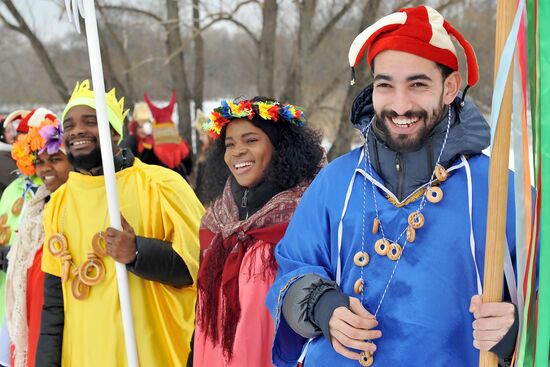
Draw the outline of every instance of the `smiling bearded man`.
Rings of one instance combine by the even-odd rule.
[[[75,153],[68,153],[68,158],[71,164],[81,172],[89,172],[93,169],[102,165],[101,152],[98,139],[94,136],[83,137],[81,136],[76,136],[67,142],[71,146],[71,150]],[[86,106],[75,106],[71,112],[71,116],[75,115],[79,115],[78,111],[83,110],[89,114],[80,114],[83,118],[87,118],[93,121],[96,119],[95,115],[95,111],[93,108]],[[71,121],[74,117],[70,117]],[[72,125],[72,120],[70,124]]]
[[[450,76],[452,70],[444,66],[435,64],[426,59],[413,57],[414,69],[419,67],[417,63],[424,64],[430,75],[414,75],[414,70],[410,71],[400,68],[399,72],[404,74],[408,72],[410,74],[403,77],[408,81],[413,81],[414,88],[427,87],[426,83],[432,82],[435,95],[440,94],[436,105],[416,106],[403,105],[397,113],[399,100],[387,90],[392,88],[389,82],[394,82],[394,77],[390,77],[382,70],[374,74],[374,63],[371,70],[375,76],[374,81],[378,86],[376,99],[377,105],[373,106],[376,112],[376,124],[387,145],[391,150],[404,153],[418,151],[426,142],[433,128],[445,117],[447,110],[444,100],[443,92],[444,87],[443,80]],[[392,57],[396,57],[403,61],[402,66],[409,65],[406,60],[411,58],[411,54],[395,51],[387,51],[379,56],[379,70],[384,68],[388,61],[392,62]],[[391,107],[384,105],[379,101],[389,99],[393,103]],[[437,87],[440,81],[441,88]],[[432,79],[436,80],[435,84]]]
[[[100,149],[94,94],[87,80],[77,85],[63,113],[64,141],[69,158],[76,171],[70,173],[67,183],[58,189],[52,197],[44,213],[45,239],[42,268],[46,273],[41,332],[36,359],[38,366],[121,366],[127,363],[115,271],[115,261],[126,265],[128,276],[139,363],[143,366],[185,366],[188,358],[194,321],[199,250],[198,231],[203,209],[190,187],[180,175],[163,167],[144,164],[132,155],[131,151],[119,148],[117,144],[121,137],[125,112],[123,99],[117,100],[113,89],[106,95],[123,231],[119,231],[109,227],[108,213]]]
[[[294,366],[306,342],[304,366],[438,366],[461,367],[478,365],[479,350],[492,351],[504,361],[513,354],[518,319],[512,303],[482,303],[480,298],[485,248],[489,159],[481,153],[490,143],[490,128],[474,104],[459,93],[462,81],[458,68],[457,53],[451,37],[455,37],[466,53],[468,87],[477,84],[478,70],[474,52],[466,40],[435,10],[426,5],[402,10],[379,20],[356,37],[349,50],[350,65],[355,68],[365,54],[373,75],[373,84],[359,93],[352,106],[351,122],[365,137],[364,145],[337,159],[320,172],[303,197],[276,251],[279,272],[267,299],[275,321],[276,332],[273,350],[273,362],[279,366]],[[510,185],[507,230],[510,253],[515,254],[513,185]]]

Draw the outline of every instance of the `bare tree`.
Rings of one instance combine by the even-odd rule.
[[[275,59],[275,47],[274,47],[276,35],[278,9],[277,0],[265,0],[262,4],[262,28],[260,41],[258,45],[259,63],[257,74],[257,86],[259,95],[270,96],[274,96],[274,81]]]
[[[11,22],[0,12],[0,18],[7,27],[12,30],[22,34],[29,40],[32,47],[47,73],[58,95],[63,102],[70,98],[68,90],[60,74],[41,40],[36,35],[29,27],[20,13],[11,0],[1,0],[17,23],[15,24]]]
[[[195,111],[198,109],[203,109],[204,88],[204,41],[200,26],[200,0],[193,0],[193,23],[194,45],[194,72],[193,93],[195,105]]]
[[[167,32],[166,43],[166,48],[168,56],[168,63],[174,88],[177,92],[178,113],[179,119],[178,128],[182,137],[188,141],[191,141],[191,129],[190,122],[191,118],[190,109],[190,96],[185,69],[184,54],[182,47],[182,39],[180,29],[179,4],[179,0],[166,0],[165,5],[168,18],[164,24]]]
[[[101,32],[100,35],[100,40],[102,43],[103,54],[110,59],[110,54],[118,54],[120,57],[122,69],[124,70],[122,74],[123,79],[121,80],[115,75],[119,74],[114,72],[114,66],[110,66],[111,81],[113,86],[117,87],[125,97],[127,102],[131,104],[138,100],[134,86],[133,74],[129,72],[131,69],[131,65],[127,50],[125,48],[122,41],[119,36],[114,24],[110,21],[99,1],[97,0],[97,4],[98,12],[101,14],[104,26],[108,34],[108,36]],[[112,42],[108,42],[109,39]]]
[[[243,0],[237,2],[234,8],[229,11],[222,11],[210,14],[211,20],[207,27],[221,21],[226,21],[231,23],[246,33],[255,45],[258,57],[258,65],[256,73],[256,81],[258,93],[265,96],[273,96],[275,91],[274,82],[275,58],[275,46],[277,25],[278,7],[277,0]],[[239,10],[250,4],[255,4],[261,7],[262,16],[261,31],[259,36],[249,27],[247,23],[239,21],[236,16]],[[204,31],[206,27],[201,28]]]
[[[135,66],[131,64],[127,51],[118,37],[113,25],[108,19],[107,11],[113,11],[144,16],[162,25],[166,33],[165,41],[166,59],[171,78],[171,86],[177,93],[179,123],[178,128],[181,135],[189,141],[191,137],[190,116],[190,102],[191,98],[184,66],[185,63],[180,25],[179,0],[165,0],[166,19],[152,12],[127,5],[98,5],[104,21],[104,25],[110,35],[111,42],[115,45],[114,50],[118,52],[124,69],[124,81],[120,80],[112,65],[110,56],[104,52],[103,61],[106,68],[106,76],[111,83],[129,96],[130,101],[137,100],[131,74]],[[113,51],[108,46],[105,36],[101,36],[102,49]]]
[[[309,58],[309,49],[311,44],[312,34],[312,24],[317,4],[317,0],[301,0],[296,2],[299,14],[299,21],[297,39],[297,49],[293,56],[290,67],[290,72],[288,75],[284,89],[281,95],[281,99],[285,101],[290,101],[298,105],[303,105],[304,98],[303,87],[304,71],[306,70]]]
[[[309,121],[313,127],[322,129],[329,139],[336,137],[329,155],[331,159],[348,151],[352,140],[357,137],[349,123],[349,114],[354,98],[369,81],[369,73],[365,62],[357,70],[357,83],[352,87],[346,85],[349,81],[349,68],[345,57],[349,43],[357,34],[382,15],[404,6],[416,6],[420,0],[242,0],[220,1],[192,0],[185,3],[193,6],[193,17],[184,17],[184,11],[177,15],[184,1],[165,0],[159,10],[152,1],[148,9],[145,2],[138,3],[127,0],[112,1],[98,0],[100,34],[106,82],[121,91],[130,103],[140,97],[138,85],[161,96],[167,87],[175,87],[181,99],[177,102],[184,110],[179,112],[183,137],[190,139],[184,129],[191,131],[189,102],[192,97],[198,109],[207,98],[254,93],[277,97],[305,107]],[[15,3],[26,19],[18,0],[0,0],[0,25],[5,24],[3,30],[18,28],[3,46],[4,52],[0,62],[0,71],[5,77],[0,80],[0,97],[15,104],[19,100],[34,103],[43,99],[49,103],[68,98],[66,86],[53,88],[56,72],[58,80],[73,80],[89,73],[86,54],[82,49],[82,37],[70,32],[61,42],[54,39],[43,46],[43,52],[51,57],[50,63],[36,51],[32,42],[14,46],[13,38],[30,39],[20,23],[9,7]],[[482,103],[489,106],[492,81],[492,47],[479,47],[490,42],[494,9],[483,0],[429,0],[428,3],[444,13],[476,47],[480,69],[480,85],[470,92]],[[184,70],[184,56],[191,57],[186,67],[193,72],[191,77]],[[49,76],[41,79],[37,71],[42,68]],[[212,25],[225,23],[221,29],[211,30]],[[41,36],[34,31],[34,38],[39,40]],[[480,6],[466,6],[473,3]]]
[[[370,76],[367,72],[356,72],[356,81],[354,85],[350,85],[347,89],[340,118],[340,122],[338,127],[338,131],[335,139],[328,154],[328,159],[332,160],[341,155],[349,151],[354,131],[349,123],[349,118],[351,111],[351,107],[356,95],[368,84]],[[357,34],[358,34],[375,20],[382,2],[381,0],[368,0],[363,9],[362,15]]]
[[[289,71],[283,91],[280,98],[285,101],[291,101],[299,105],[304,105],[306,92],[305,94],[304,88],[305,78],[304,74],[308,67],[312,58],[311,56],[319,47],[319,46],[334,27],[353,5],[356,0],[348,0],[339,11],[334,14],[316,33],[313,27],[313,21],[317,10],[318,0],[297,0],[295,1],[299,14],[299,21],[297,37],[297,49],[293,56],[289,67]],[[333,84],[329,89],[333,90]],[[326,90],[322,94],[326,94]]]
[[[107,37],[103,32],[98,32],[99,41],[101,50],[102,60],[102,64],[105,82],[107,86],[116,88],[116,89],[120,95],[125,96],[125,102],[129,98],[127,93],[126,85],[122,83],[119,79],[115,69],[110,50],[108,46]],[[79,17],[79,21],[81,33],[79,37],[86,40],[86,31],[84,19],[81,17]]]

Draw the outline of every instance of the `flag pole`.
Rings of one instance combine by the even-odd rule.
[[[122,230],[114,166],[110,127],[107,116],[107,111],[105,89],[97,24],[94,0],[72,0],[72,8],[73,20],[79,32],[79,22],[78,13],[79,9],[85,21],[86,34],[93,88],[95,97],[98,128],[107,200],[111,227]],[[119,298],[124,332],[127,360],[129,367],[138,367],[138,361],[129,288],[126,268],[124,264],[115,262]],[[70,18],[69,0],[66,0],[67,12]]]
[[[489,190],[487,216],[487,225],[483,293],[483,302],[500,302],[502,298],[502,293],[504,266],[504,246],[506,242],[506,220],[508,189],[508,176],[510,141],[512,105],[513,68],[510,68],[506,84],[502,103],[492,147],[491,154],[489,176]],[[499,0],[497,4],[497,16],[495,50],[495,70],[494,75],[496,80],[504,47],[512,26],[516,8],[516,0]],[[481,351],[479,367],[498,367],[498,358],[494,353]]]

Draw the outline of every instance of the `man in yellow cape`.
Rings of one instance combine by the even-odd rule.
[[[139,362],[140,366],[185,366],[189,355],[194,322],[199,249],[198,228],[204,209],[187,183],[176,173],[160,166],[146,165],[133,156],[129,150],[119,148],[115,142],[120,141],[123,133],[124,100],[117,101],[114,90],[107,93],[107,108],[113,144],[113,151],[123,231],[110,228],[101,159],[94,95],[88,80],[78,83],[63,113],[64,141],[69,159],[77,171],[70,173],[67,183],[57,190],[46,207],[44,217],[45,235],[42,268],[46,273],[41,332],[36,360],[38,366],[127,366],[126,355],[115,270],[115,261],[126,264]]]

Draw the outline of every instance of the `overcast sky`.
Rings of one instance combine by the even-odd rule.
[[[65,12],[61,13],[60,4],[64,4],[64,0],[14,0],[14,3],[29,25],[34,30],[38,30],[38,34],[41,40],[48,41],[59,37],[67,32],[72,26],[67,17]],[[6,10],[2,12],[6,15]]]

